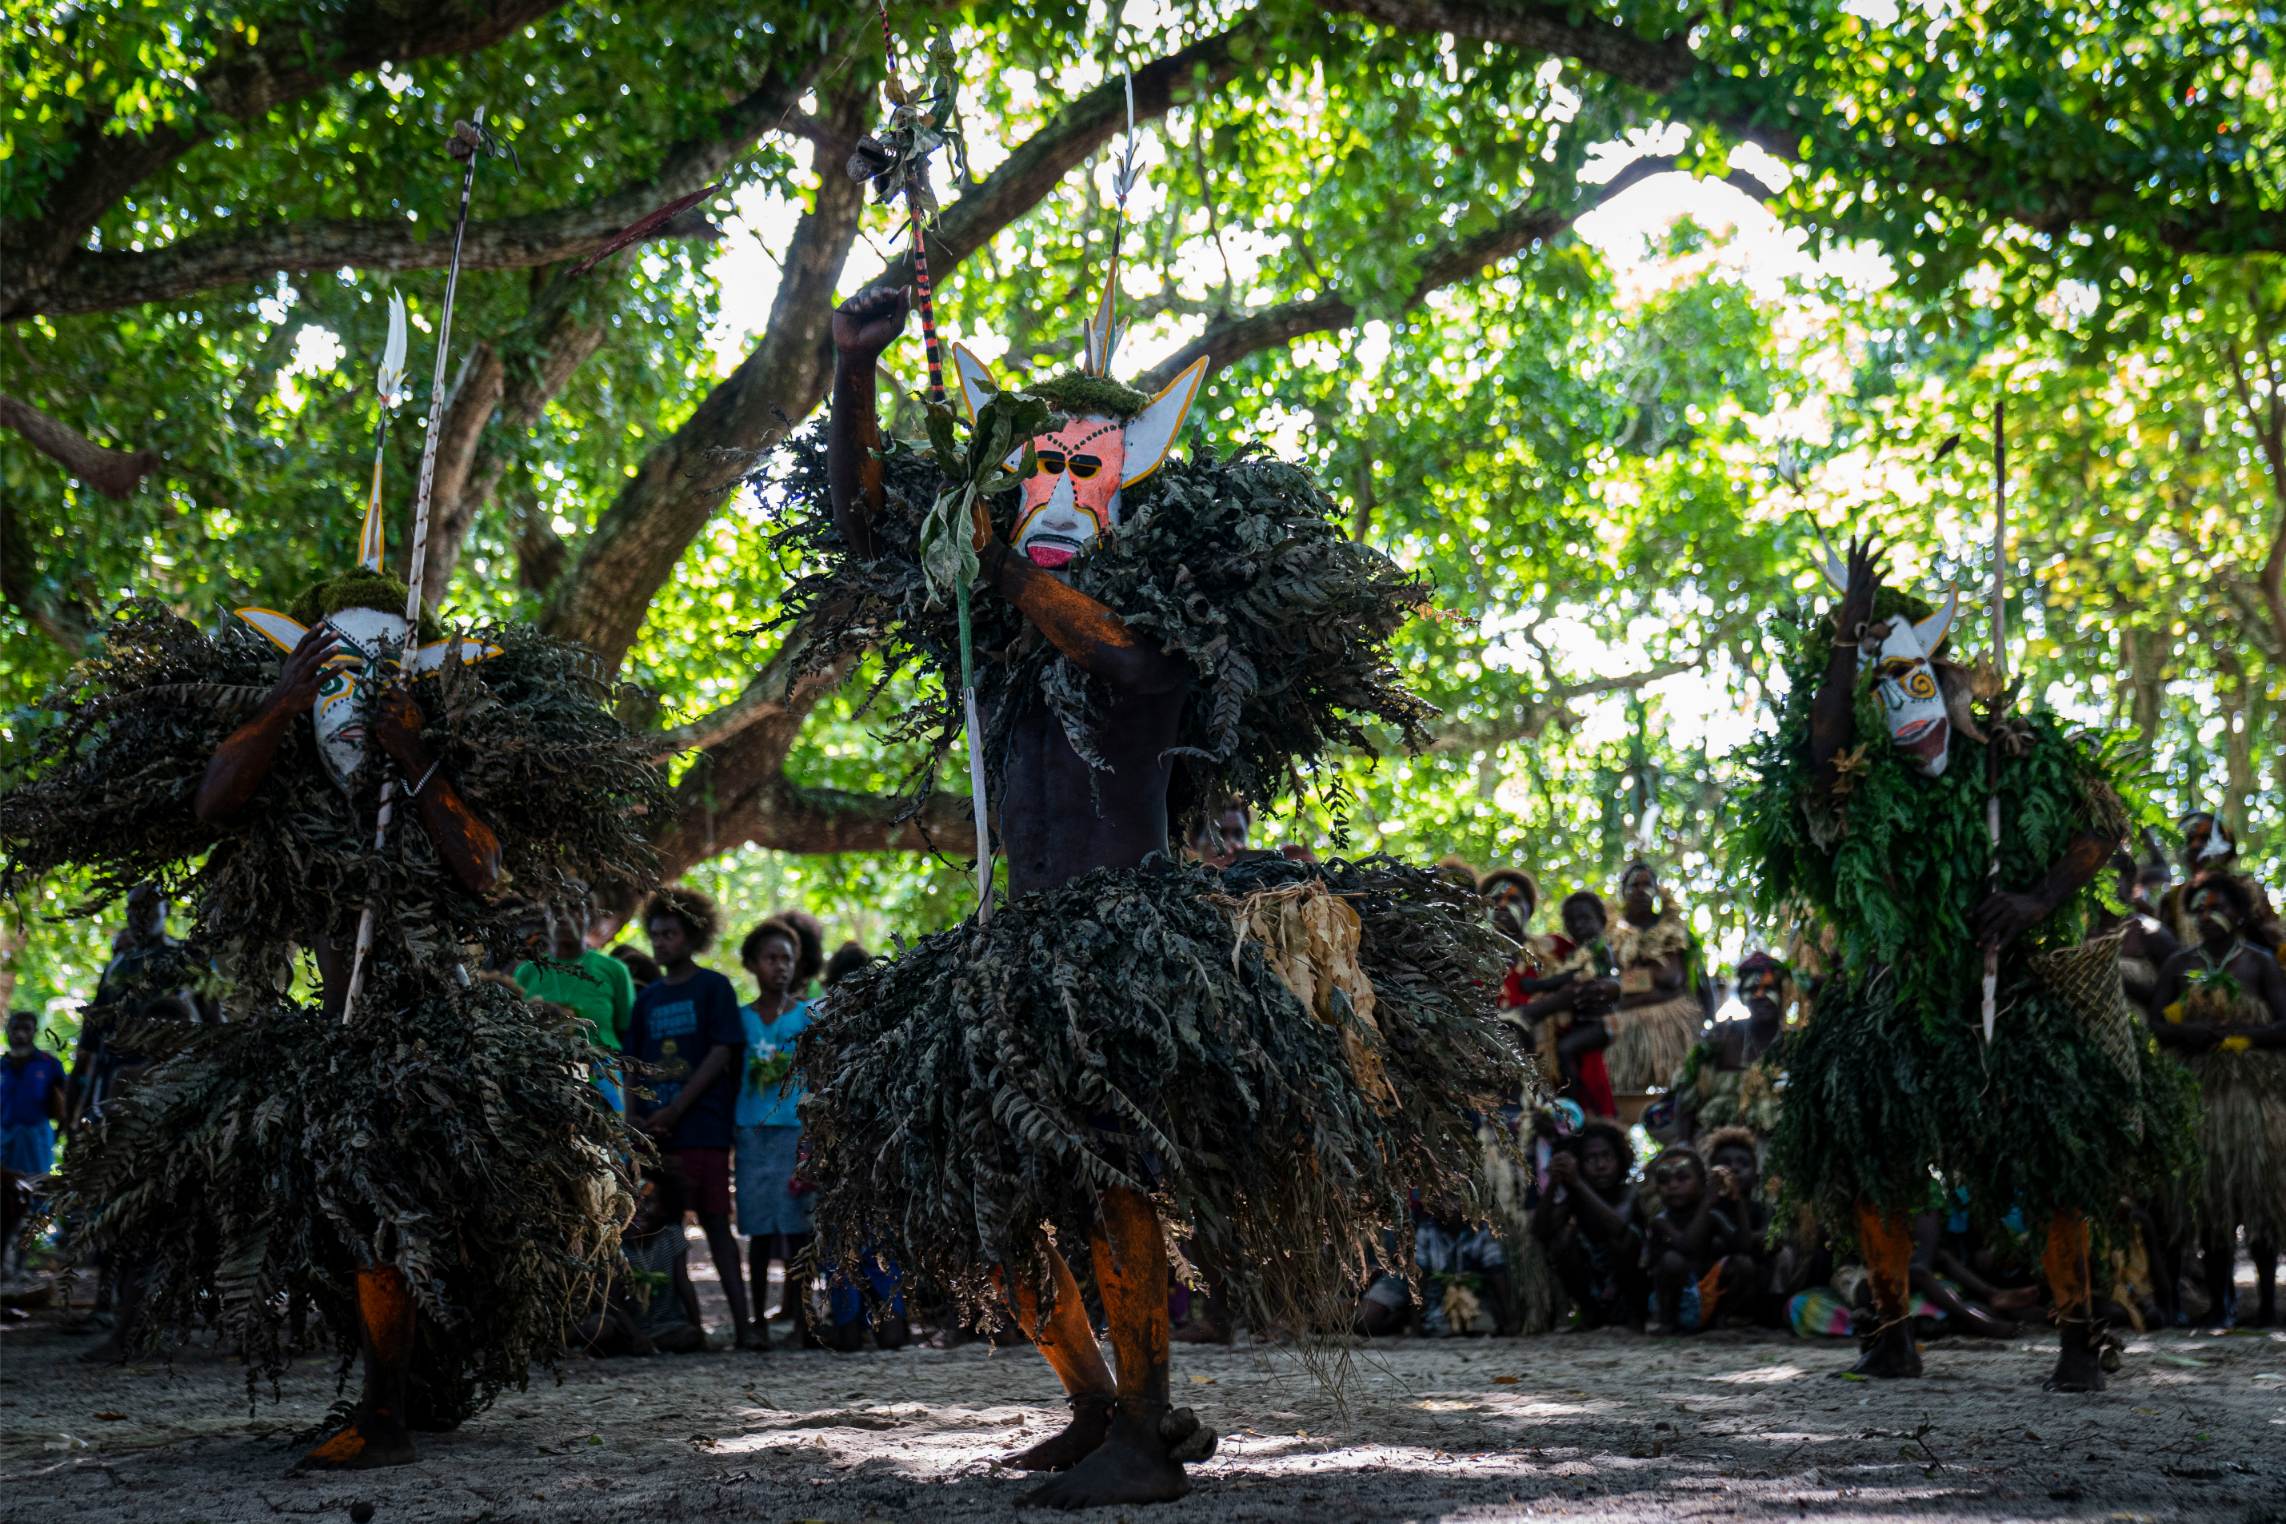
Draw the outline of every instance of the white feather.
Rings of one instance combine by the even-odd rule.
[[[393,408],[401,403],[407,395],[406,384],[407,328],[405,307],[401,294],[393,292],[390,297],[388,334],[379,368],[377,389],[384,406]]]

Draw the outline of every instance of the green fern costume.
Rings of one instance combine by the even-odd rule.
[[[1788,694],[1776,730],[1762,737],[1749,763],[1754,781],[1742,800],[1736,840],[1766,914],[1803,913],[1831,923],[1836,935],[1832,972],[1819,985],[1813,1021],[1787,1041],[1784,1107],[1773,1142],[1771,1171],[1841,1232],[1860,1201],[1894,1214],[1929,1204],[1939,1181],[1967,1189],[1973,1212],[1993,1220],[2017,1206],[2036,1224],[2058,1209],[2114,1221],[2123,1201],[2182,1160],[2188,1141],[2187,1093],[2120,995],[2114,945],[2085,942],[2094,901],[2086,891],[2002,952],[1995,1037],[1988,1048],[1981,1033],[1982,955],[1968,923],[1988,891],[1987,744],[2004,747],[1997,778],[2003,825],[1999,883],[2020,890],[2040,882],[2079,835],[2124,835],[2128,817],[2101,755],[2044,711],[1993,727],[1995,740],[1984,744],[1954,729],[1946,772],[1927,778],[1892,743],[1869,682],[1859,685],[1855,739],[1839,798],[1825,792],[1810,767],[1810,714],[1831,646],[1824,619],[1803,614],[1793,625]]]

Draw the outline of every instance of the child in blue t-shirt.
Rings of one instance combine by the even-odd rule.
[[[793,994],[792,983],[800,946],[795,929],[775,919],[756,926],[741,945],[741,961],[757,984],[757,998],[742,1009],[746,1048],[744,1076],[737,1096],[735,1146],[738,1228],[749,1239],[750,1279],[760,1341],[768,1341],[761,1313],[766,1304],[769,1263],[776,1257],[786,1266],[785,1303],[797,1347],[815,1346],[809,1325],[809,1289],[795,1267],[813,1232],[809,1187],[799,1177],[801,1083],[794,1066],[795,1040],[809,1022],[810,1005]]]

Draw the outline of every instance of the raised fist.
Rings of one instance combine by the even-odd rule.
[[[856,360],[871,361],[901,334],[909,306],[903,288],[878,286],[860,293],[836,307],[832,320],[832,339],[838,353]]]

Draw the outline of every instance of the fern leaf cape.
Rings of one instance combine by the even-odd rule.
[[[1854,741],[1863,747],[1844,794],[1830,798],[1810,768],[1810,712],[1831,646],[1824,619],[1804,612],[1790,625],[1789,690],[1775,730],[1760,737],[1749,763],[1753,781],[1740,804],[1738,843],[1764,912],[1805,914],[1834,928],[1833,969],[1819,987],[1813,1021],[1786,1041],[1786,1099],[1773,1141],[1772,1173],[1844,1231],[1856,1202],[1904,1213],[1929,1204],[1931,1172],[1968,1192],[1972,1210],[1996,1220],[2014,1206],[2041,1224],[2057,1209],[2114,1221],[2123,1200],[2181,1162],[2188,1144],[2186,1091],[2123,1000],[2112,943],[2086,944],[2095,900],[2087,891],[2002,951],[1995,1040],[1986,1048],[1981,1019],[1982,956],[1969,920],[1987,894],[1986,746],[1955,729],[1947,772],[1929,779],[1892,745],[1870,682],[1858,686]],[[1996,774],[2003,823],[1999,883],[2021,891],[2039,883],[2079,835],[2123,836],[2128,819],[2104,757],[2050,714],[2035,710],[2015,726]]]

